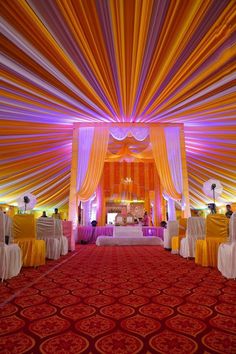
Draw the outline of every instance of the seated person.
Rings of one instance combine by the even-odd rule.
[[[161,227],[166,229],[167,227],[167,222],[165,221],[161,221],[160,226]]]
[[[226,205],[226,210],[227,210],[225,214],[226,217],[229,218],[230,218],[233,213],[232,208],[231,210],[231,205],[227,204],[229,205]]]
[[[61,219],[60,213],[58,212],[58,208],[56,208],[55,207],[54,212],[52,215],[53,218],[57,219]]]

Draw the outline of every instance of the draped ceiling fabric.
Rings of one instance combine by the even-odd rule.
[[[6,0],[1,2],[1,32],[3,89],[0,121],[0,165],[0,202],[13,204],[21,193],[29,191],[37,197],[37,207],[49,208],[62,207],[68,205],[72,149],[73,122],[100,123],[104,122],[161,123],[183,123],[186,146],[186,153],[191,207],[202,208],[211,200],[201,192],[203,183],[211,178],[219,180],[223,186],[223,192],[220,200],[224,203],[235,201],[236,189],[235,183],[236,177],[235,151],[236,145],[235,92],[234,88],[235,70],[235,52],[236,4],[234,0],[149,0],[145,1],[133,0],[106,1],[84,0],[78,1]]]

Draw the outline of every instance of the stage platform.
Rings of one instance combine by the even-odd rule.
[[[85,241],[88,243],[96,243],[97,238],[100,236],[106,237],[111,236],[113,236],[114,226],[99,226],[95,227],[89,226],[79,226],[78,229],[78,242],[81,242],[81,240]],[[143,236],[144,238],[148,238],[153,237],[158,239],[163,240],[163,231],[164,229],[160,227],[142,227]]]
[[[104,236],[98,236],[96,240],[96,245],[99,246],[112,246],[133,245],[163,245],[163,241],[160,238],[151,236],[147,237],[139,237],[129,236],[131,237],[123,236],[118,237]]]

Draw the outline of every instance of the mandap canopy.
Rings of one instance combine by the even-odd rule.
[[[203,208],[209,200],[202,191],[202,184],[210,178],[219,180],[224,188],[220,201],[224,203],[235,201],[236,166],[235,161],[236,135],[235,86],[235,52],[236,4],[234,0],[116,0],[103,1],[97,0],[6,0],[1,2],[1,19],[2,71],[3,83],[0,130],[0,165],[0,203],[14,204],[20,194],[29,191],[37,197],[37,208],[65,207],[69,203],[73,131],[73,123],[96,123],[97,127],[105,123],[155,123],[182,124],[185,138],[190,207]],[[181,182],[174,181],[175,187],[166,182],[165,190],[176,199],[181,193]],[[80,177],[73,188],[78,188],[79,198],[83,198],[88,192],[84,178]],[[158,166],[160,149],[153,143],[160,132],[150,133],[155,162]],[[111,136],[101,148],[107,159],[113,147]],[[140,140],[142,159],[148,156],[149,146]],[[136,152],[127,143],[119,151],[130,155]],[[168,134],[167,142],[173,141],[171,128]],[[105,140],[107,133],[104,128],[101,134]],[[77,143],[83,148],[82,137]],[[168,168],[172,168],[168,159]]]

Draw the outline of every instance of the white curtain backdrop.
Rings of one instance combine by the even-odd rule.
[[[236,212],[234,212],[231,216],[229,224],[229,237],[231,242],[236,242]]]
[[[178,193],[182,194],[183,192],[183,185],[182,166],[181,155],[180,144],[180,140],[179,127],[167,127],[166,129],[165,127],[166,144],[167,150],[168,160],[171,171],[172,179],[176,189]]]
[[[118,127],[112,127],[108,130],[110,130],[110,134],[117,140],[124,140],[130,133],[136,140],[140,141],[143,141],[149,134],[149,128],[141,127],[122,127],[116,126]]]
[[[168,194],[163,193],[163,196],[166,201],[167,201],[167,205],[168,219],[170,221],[174,221],[176,220],[176,216],[175,201],[167,195]]]
[[[166,145],[169,165],[170,167],[172,178],[174,185],[178,193],[182,194],[181,203],[181,207],[183,211],[185,208],[185,198],[183,194],[183,181],[182,166],[182,162],[180,144],[180,128],[178,127],[166,127],[165,129]],[[169,204],[169,199],[168,201],[168,206]],[[176,219],[171,219],[174,220]]]
[[[78,140],[78,157],[79,165],[78,163],[77,184],[77,191],[80,190],[84,180],[87,171],[90,158],[90,155],[93,142],[94,132],[94,127],[82,127],[79,129]]]

